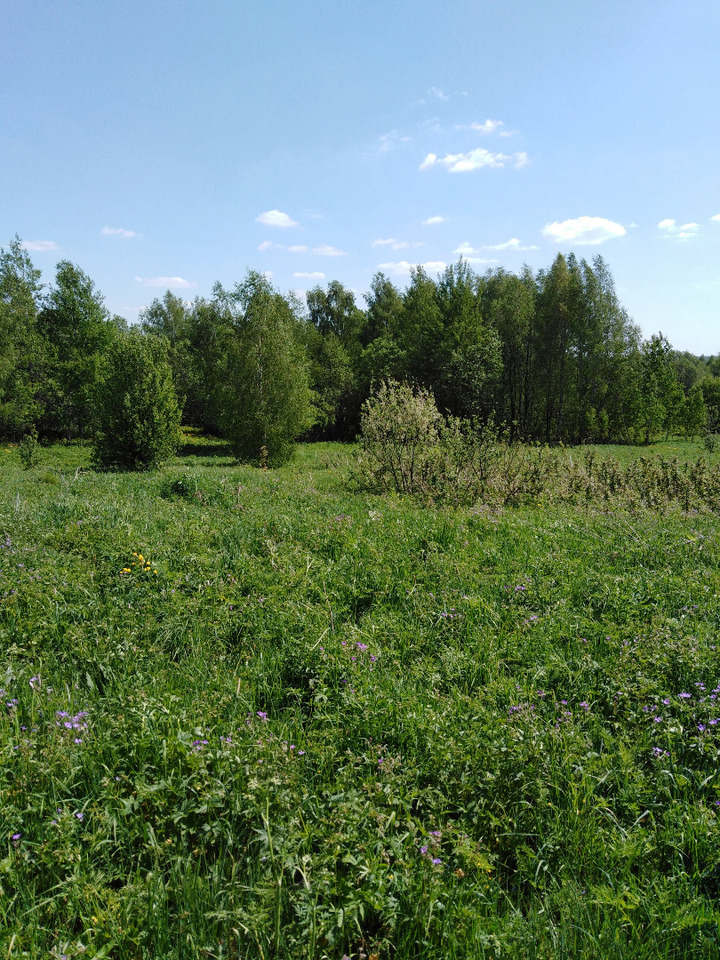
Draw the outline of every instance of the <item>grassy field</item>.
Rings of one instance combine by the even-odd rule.
[[[353,448],[323,444],[301,447],[293,464],[272,472],[237,465],[220,443],[192,435],[175,464],[153,475],[94,472],[87,447],[45,447],[39,467],[25,471],[13,447],[0,447],[0,688],[0,956],[10,958],[363,958],[483,958],[651,960],[720,957],[720,702],[718,516],[709,509],[608,500],[572,503],[541,496],[534,504],[443,508],[356,492],[347,481]],[[688,444],[634,451],[696,461],[702,448]]]

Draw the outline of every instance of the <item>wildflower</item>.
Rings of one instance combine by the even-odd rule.
[[[677,696],[682,699],[689,699],[691,698],[691,694],[686,692],[682,692]]]

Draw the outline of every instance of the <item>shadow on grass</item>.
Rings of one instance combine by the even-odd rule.
[[[213,457],[232,458],[233,455],[229,445],[223,441],[217,441],[215,442],[193,443],[184,443],[178,450],[176,456],[179,458],[191,457],[208,458]]]

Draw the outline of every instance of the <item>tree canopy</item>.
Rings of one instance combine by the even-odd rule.
[[[229,438],[238,456],[267,464],[284,462],[299,438],[354,440],[358,432],[364,402],[388,378],[430,392],[442,413],[478,422],[505,424],[511,437],[546,442],[650,442],[657,437],[680,432],[693,435],[720,428],[720,360],[676,352],[660,333],[643,340],[618,298],[608,264],[598,255],[590,261],[559,253],[551,265],[534,273],[528,266],[516,274],[497,267],[478,275],[463,258],[434,278],[420,266],[413,268],[406,289],[399,289],[382,272],[375,275],[360,307],[353,292],[336,280],[309,290],[304,304],[294,295],[276,291],[265,276],[252,270],[230,289],[216,283],[212,296],[187,302],[169,291],[146,307],[135,329],[109,314],[91,279],[77,266],[63,259],[48,290],[17,236],[0,255],[0,433],[15,438],[35,427],[44,437],[90,437],[108,431],[97,423],[98,399],[122,350],[136,350],[141,339],[163,343],[162,354],[149,351],[146,361],[166,367],[184,421]]]

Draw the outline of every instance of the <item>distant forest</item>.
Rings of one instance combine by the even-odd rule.
[[[526,266],[518,275],[499,268],[478,274],[462,259],[434,279],[420,267],[413,268],[407,288],[399,289],[382,272],[375,275],[360,307],[351,291],[336,280],[308,291],[305,301],[278,292],[262,274],[252,271],[231,290],[216,284],[210,297],[186,301],[169,291],[144,309],[135,328],[109,313],[89,276],[69,261],[58,262],[54,283],[46,287],[18,237],[0,252],[0,435],[17,439],[33,429],[45,438],[86,438],[94,433],[94,393],[107,374],[113,346],[119,338],[148,337],[160,339],[186,423],[237,441],[258,414],[278,432],[306,439],[354,440],[364,402],[382,381],[390,379],[429,388],[442,411],[470,421],[504,424],[512,438],[551,443],[646,443],[669,434],[699,435],[720,429],[720,357],[699,357],[676,351],[660,333],[644,339],[618,300],[610,270],[600,255],[588,261],[559,254],[550,267],[534,273]]]

